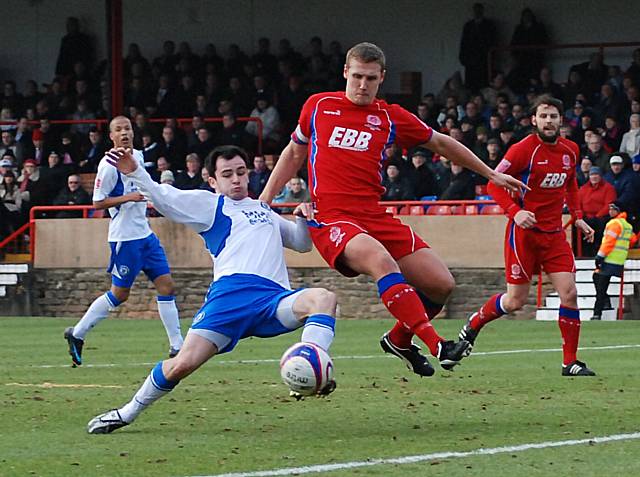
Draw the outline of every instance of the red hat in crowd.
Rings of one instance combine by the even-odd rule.
[[[33,159],[26,159],[23,164],[24,166],[29,165],[37,166],[37,162]]]
[[[41,130],[39,129],[35,129],[32,134],[32,139],[35,140],[42,140],[43,138],[43,134]]]

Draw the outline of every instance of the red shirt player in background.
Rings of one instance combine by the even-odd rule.
[[[584,233],[588,241],[593,241],[594,231],[582,218],[582,212],[579,208],[578,191],[575,173],[579,152],[578,144],[558,136],[564,108],[562,102],[549,96],[540,96],[532,107],[532,124],[537,130],[510,148],[496,170],[520,178],[531,189],[524,192],[517,202],[504,189],[489,183],[488,191],[510,216],[506,230],[504,251],[507,293],[494,295],[471,317],[460,333],[460,338],[473,344],[481,328],[489,322],[503,315],[521,309],[527,301],[532,277],[542,269],[546,272],[560,297],[559,324],[563,342],[563,376],[595,376],[594,372],[576,357],[581,324],[577,302],[574,257],[562,227],[562,211],[565,199],[576,226]]]
[[[308,155],[309,187],[317,212],[310,229],[314,244],[327,263],[345,276],[369,275],[376,281],[381,300],[399,323],[380,340],[384,351],[398,356],[417,374],[430,377],[435,371],[411,340],[414,334],[426,343],[432,355],[438,358],[443,369],[452,369],[467,353],[470,343],[446,341],[437,333],[429,321],[439,312],[455,285],[453,278],[443,261],[411,230],[377,204],[384,190],[381,184],[386,149],[394,143],[403,148],[426,147],[495,182],[496,186],[518,191],[524,185],[513,177],[491,170],[463,145],[449,137],[434,131],[415,116],[398,106],[376,99],[376,95],[385,75],[385,57],[381,49],[370,43],[360,43],[347,52],[344,76],[347,80],[346,91],[316,94],[309,98],[302,109],[298,126],[276,165],[260,198],[269,203],[286,183],[300,169]]]

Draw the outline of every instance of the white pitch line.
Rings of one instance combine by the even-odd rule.
[[[122,388],[125,386],[117,385],[88,384],[63,384],[57,383],[46,382],[42,383],[5,383],[6,386],[27,387],[31,388],[31,387],[47,389],[58,388],[110,388],[117,389]]]
[[[640,432],[613,435],[575,440],[553,441],[489,448],[481,448],[465,452],[447,451],[428,454],[390,458],[381,458],[331,464],[323,464],[299,467],[285,468],[262,471],[216,474],[205,476],[192,476],[196,477],[262,477],[283,476],[330,472],[341,470],[393,464],[400,465],[417,463],[443,459],[462,458],[474,456],[493,455],[507,453],[523,452],[534,449],[541,449],[572,446],[584,444],[603,443],[628,440],[640,439]]]
[[[505,350],[482,352],[473,352],[471,356],[486,356],[515,354],[534,353],[560,352],[562,348],[544,348],[542,349],[527,349]],[[250,364],[279,363],[279,359],[265,359],[217,360],[214,358],[211,363],[223,365]],[[117,363],[87,364],[80,366],[83,368],[101,368],[154,366],[157,362],[128,363]],[[624,349],[640,348],[640,344],[628,344],[626,345],[617,345],[586,347],[580,347],[578,351],[594,351]],[[332,360],[385,359],[394,357],[383,353],[376,355],[333,356]],[[42,369],[55,368],[70,368],[70,364],[47,364],[43,365],[22,365],[12,366],[12,369],[19,368],[38,368]]]

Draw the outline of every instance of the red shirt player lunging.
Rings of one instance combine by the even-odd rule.
[[[310,227],[314,244],[328,264],[346,276],[369,275],[376,281],[382,301],[399,323],[381,338],[383,350],[401,358],[417,374],[430,377],[435,371],[411,340],[414,334],[423,341],[445,369],[452,369],[467,353],[470,343],[446,341],[437,334],[430,321],[440,310],[455,285],[452,275],[439,257],[413,231],[378,205],[383,190],[381,173],[385,158],[384,150],[394,143],[406,149],[422,145],[492,180],[499,186],[518,192],[524,185],[513,177],[491,170],[465,147],[450,137],[437,133],[401,107],[375,99],[385,73],[385,57],[381,49],[370,43],[360,43],[347,52],[344,76],[347,81],[346,92],[323,93],[312,96],[305,104],[291,142],[284,150],[260,198],[268,202],[301,167],[308,154],[309,185],[312,198],[317,210],[315,220]]]
[[[585,235],[588,241],[593,241],[594,231],[582,218],[582,213],[578,207],[578,191],[575,173],[579,153],[578,144],[558,136],[563,110],[562,102],[549,96],[540,96],[532,107],[532,123],[537,130],[510,148],[496,170],[520,178],[531,189],[524,192],[517,202],[503,189],[492,184],[488,186],[488,191],[505,210],[510,218],[506,229],[504,250],[507,293],[494,295],[471,317],[460,333],[460,339],[468,341],[473,345],[480,330],[485,324],[505,314],[521,309],[526,302],[532,277],[542,269],[546,272],[560,297],[559,324],[563,342],[563,376],[595,376],[594,372],[576,357],[581,324],[577,302],[574,257],[562,227],[562,211],[565,199],[576,225]]]

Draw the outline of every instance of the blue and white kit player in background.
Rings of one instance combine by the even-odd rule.
[[[201,190],[179,190],[167,185],[158,185],[130,154],[130,150],[113,149],[107,153],[122,174],[126,174],[164,216],[175,222],[186,224],[200,234],[214,263],[214,276],[203,305],[195,316],[182,348],[176,357],[158,363],[128,404],[97,416],[88,423],[87,430],[93,434],[109,433],[132,422],[145,408],[172,390],[178,383],[215,355],[230,352],[243,337],[270,337],[290,332],[304,325],[301,341],[314,344],[328,351],[334,337],[336,294],[321,288],[291,290],[282,246],[303,252],[311,250],[312,245],[305,218],[312,218],[311,204],[301,204],[294,211],[296,223],[278,216],[266,203],[248,197],[247,154],[236,146],[219,146],[210,153],[205,164],[210,176],[208,182],[218,193]],[[328,394],[336,388],[333,380],[319,394]]]
[[[111,257],[108,271],[112,278],[112,285],[109,291],[95,299],[79,322],[73,327],[66,328],[64,334],[74,366],[82,364],[82,350],[85,337],[89,330],[102,320],[106,318],[109,312],[127,300],[134,281],[139,272],[143,271],[154,284],[157,292],[157,304],[160,317],[169,338],[169,356],[175,356],[183,344],[178,311],[175,301],[174,285],[165,253],[157,237],[152,231],[146,217],[147,202],[132,180],[123,175],[107,162],[105,156],[99,164],[94,187],[93,204],[96,209],[108,209],[111,219],[109,224],[108,239],[111,250]],[[130,120],[123,116],[116,116],[110,123],[110,138],[116,147],[132,148],[134,135]],[[143,164],[143,156],[140,151],[132,150],[133,157],[138,163]]]

